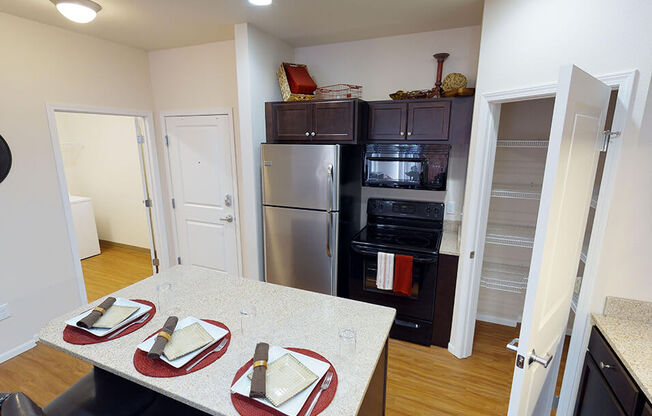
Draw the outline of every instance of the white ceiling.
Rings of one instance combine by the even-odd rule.
[[[0,0],[0,11],[78,32],[147,50],[153,50],[198,44],[215,41],[233,39],[233,24],[248,22],[294,46],[305,46],[475,25],[481,24],[483,0],[275,0],[271,6],[259,7],[249,5],[247,0],[96,0],[103,8],[96,20],[88,24],[77,24],[69,21],[59,14],[50,0]]]

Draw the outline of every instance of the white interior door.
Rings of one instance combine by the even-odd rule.
[[[610,88],[598,80],[574,66],[561,68],[555,103],[532,257],[509,406],[509,416],[550,415],[561,352],[561,344],[565,332],[588,213],[599,154],[603,139],[602,133],[609,101]]]
[[[166,117],[165,121],[168,140],[168,146],[176,228],[177,232],[177,250],[182,264],[194,265],[230,274],[238,274],[238,264],[235,211],[234,206],[234,171],[232,164],[231,126],[227,115]]]

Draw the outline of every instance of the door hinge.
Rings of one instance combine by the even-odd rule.
[[[152,201],[151,199],[147,199],[145,200],[144,201],[145,207],[150,208],[151,208],[153,204],[152,205]]]
[[[475,257],[475,251],[471,251],[470,254],[470,259],[474,259]]]
[[[620,136],[621,132],[619,131],[604,130],[602,133],[603,135],[603,140],[602,145],[600,151],[603,152],[607,151],[609,142],[612,137],[616,137]]]
[[[174,209],[176,209],[176,205],[175,198],[172,198],[171,200],[173,210]]]
[[[169,139],[168,135],[165,135],[165,145],[168,146],[169,146]]]
[[[142,135],[138,135],[137,138],[137,143],[139,144],[143,144],[144,142],[144,137]]]
[[[152,260],[152,264],[155,266],[160,266],[160,260],[157,258],[153,258]]]
[[[181,265],[182,264],[181,257],[177,257],[178,264]]]

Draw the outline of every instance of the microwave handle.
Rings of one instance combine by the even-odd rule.
[[[352,245],[351,249],[359,254],[364,255],[376,256],[378,251],[379,250],[368,250],[362,249]],[[430,257],[412,256],[414,261],[421,263],[432,263],[436,262],[437,258],[435,257]]]

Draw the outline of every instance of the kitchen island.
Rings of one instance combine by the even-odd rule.
[[[114,293],[113,296],[149,300],[157,304],[157,286],[163,283],[172,283],[174,302],[180,318],[189,316],[220,321],[229,327],[232,333],[231,342],[225,355],[209,366],[196,372],[174,378],[156,378],[143,375],[134,368],[133,357],[137,344],[162,327],[167,315],[159,310],[151,321],[142,328],[128,335],[103,343],[88,345],[72,345],[63,340],[64,321],[100,303],[102,299],[87,305],[83,305],[48,323],[39,333],[40,341],[100,368],[198,409],[214,415],[237,415],[230,398],[230,385],[237,370],[243,363],[243,350],[252,352],[257,342],[264,341],[274,345],[310,349],[327,358],[337,370],[339,382],[334,399],[321,415],[384,414],[384,406],[388,335],[395,316],[394,309],[221,274],[195,267],[177,266]],[[356,330],[356,349],[354,356],[341,356],[338,351],[339,332],[343,327]],[[254,305],[257,311],[253,322],[243,337],[241,332],[240,309]]]

